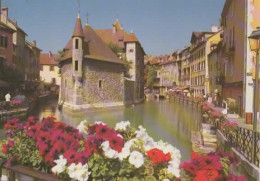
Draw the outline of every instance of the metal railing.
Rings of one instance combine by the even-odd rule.
[[[227,120],[223,117],[224,118],[216,119],[212,118],[208,119],[211,124],[215,125],[216,128],[219,129],[228,141],[232,147],[233,147],[242,155],[249,161],[258,167],[260,167],[260,133],[258,132],[253,133],[253,130],[247,129],[239,126],[234,135],[227,132],[222,131],[221,127],[222,123],[226,121]],[[191,100],[183,98],[184,97],[178,97],[179,101],[183,103],[184,100],[191,101]],[[253,144],[253,134],[255,134],[255,144]],[[255,153],[253,157],[252,150],[253,150],[253,148]]]

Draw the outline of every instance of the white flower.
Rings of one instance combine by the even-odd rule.
[[[63,155],[61,155],[60,154],[59,159],[53,161],[57,164],[57,165],[52,168],[52,172],[56,174],[60,174],[61,173],[65,170],[67,162],[67,161],[64,157],[63,159]]]
[[[171,181],[168,179],[163,179],[163,181]]]
[[[126,130],[127,126],[131,125],[130,124],[130,122],[128,121],[122,121],[118,123],[117,123],[115,127],[115,130]]]
[[[83,165],[80,163],[77,164],[73,163],[68,167],[68,173],[71,179],[74,179],[80,181],[87,181],[91,172],[88,171],[88,167],[87,163],[84,165]]]
[[[101,146],[106,157],[115,159],[118,158],[118,152],[115,150],[111,148],[110,149],[109,142],[110,141],[106,141],[102,143]]]
[[[169,161],[169,164],[167,170],[168,172],[176,176],[176,177],[180,177],[180,171],[179,167],[180,161],[178,160],[171,159],[173,160]]]
[[[101,124],[106,125],[104,122],[100,121],[96,121],[95,124]]]
[[[80,133],[84,133],[87,134],[87,128],[86,124],[87,126],[87,121],[85,120],[83,122],[82,120],[78,126],[77,125],[77,129],[78,129]]]
[[[136,168],[140,168],[144,163],[144,159],[143,154],[137,151],[133,151],[130,155],[129,159],[129,163],[133,164]]]
[[[133,139],[128,141],[124,144],[124,146],[122,150],[118,155],[118,157],[121,161],[126,158],[130,155],[130,149],[133,144],[134,144],[134,140]]]

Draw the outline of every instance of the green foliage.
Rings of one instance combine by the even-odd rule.
[[[9,88],[11,89],[19,87],[23,80],[23,74],[18,70],[16,68],[10,67],[6,65],[0,65],[0,80],[6,81],[10,86]]]
[[[227,102],[228,110],[231,112],[229,113],[233,113],[237,111],[237,104],[236,100],[231,98],[227,98]]]
[[[65,54],[66,53],[62,50],[58,50],[59,57],[54,60],[58,62],[62,60]]]
[[[40,170],[47,172],[50,167],[41,163],[43,163],[43,158],[39,155],[39,151],[35,143],[35,140],[32,138],[26,135],[26,133],[20,130],[15,130],[14,133],[15,134],[14,139],[14,146],[9,148],[9,150],[7,154],[6,153],[6,157],[14,159],[13,160],[13,162],[16,162],[22,165],[29,166],[35,169]]]
[[[109,43],[108,45],[111,50],[123,61],[124,65],[124,76],[129,78],[131,77],[129,73],[129,69],[130,70],[132,66],[132,62],[128,60],[127,59],[123,49],[116,44],[112,43]]]
[[[117,56],[121,53],[122,54],[124,52],[123,49],[116,44],[112,43],[109,43],[108,45],[109,47]]]
[[[149,65],[147,69],[148,73],[147,71],[147,83],[148,87],[152,88],[155,82],[156,75],[157,71],[158,68],[156,66],[150,65]]]
[[[222,158],[221,157],[220,161],[222,165],[224,173],[226,174],[224,175],[228,175],[230,171],[230,165],[229,167],[230,163],[230,160],[226,157]]]

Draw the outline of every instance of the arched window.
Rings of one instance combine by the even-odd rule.
[[[99,89],[102,89],[102,80],[99,80]]]

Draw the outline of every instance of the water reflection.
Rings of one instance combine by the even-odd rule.
[[[129,120],[133,126],[143,125],[147,130],[150,135],[157,141],[161,139],[166,141],[172,144],[176,147],[181,150],[182,158],[184,161],[190,158],[191,145],[190,140],[190,136],[191,130],[197,130],[197,125],[196,123],[199,119],[199,115],[191,106],[187,105],[183,106],[184,104],[176,103],[170,100],[159,101],[153,100],[147,101],[143,104],[137,105],[133,107],[123,108],[115,108],[110,110],[106,110],[97,112],[82,112],[74,113],[64,110],[61,113],[57,108],[57,100],[48,100],[47,102],[43,103],[37,105],[35,109],[31,115],[41,118],[52,115],[56,116],[58,120],[61,120],[66,123],[75,127],[79,124],[80,121],[85,120],[91,123],[95,121],[102,121],[113,127],[114,127],[117,122],[123,120]]]

